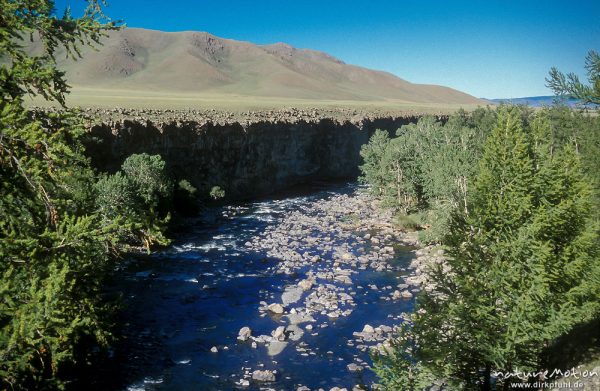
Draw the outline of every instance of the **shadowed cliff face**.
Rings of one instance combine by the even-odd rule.
[[[317,121],[279,122],[261,121],[249,124],[234,122],[223,124],[188,122],[176,122],[160,125],[127,120],[92,126],[93,141],[88,142],[87,149],[94,165],[101,170],[115,171],[129,155],[139,153],[160,154],[176,180],[187,179],[203,194],[207,194],[211,187],[217,185],[223,188],[230,199],[245,199],[260,196],[292,186],[316,180],[328,180],[357,177],[361,163],[360,150],[376,129],[383,129],[393,133],[403,125],[418,121],[418,116],[406,116],[341,122],[330,119],[321,119]]]

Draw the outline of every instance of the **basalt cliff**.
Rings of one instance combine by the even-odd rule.
[[[218,118],[205,115],[172,112],[169,119],[154,117],[151,113],[115,112],[90,126],[91,138],[86,148],[93,164],[101,170],[115,171],[129,155],[137,153],[159,154],[165,160],[172,175],[176,180],[187,179],[203,194],[207,194],[211,186],[221,186],[230,199],[245,199],[259,196],[311,181],[356,178],[361,164],[360,150],[377,128],[393,133],[403,125],[418,121],[418,115],[369,115],[358,113],[345,113],[354,115],[342,115],[324,112],[308,111],[286,111],[263,113],[259,115],[222,115]]]

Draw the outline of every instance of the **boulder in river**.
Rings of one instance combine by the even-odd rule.
[[[290,324],[299,324],[309,322],[314,322],[315,320],[311,315],[305,314],[297,314],[299,313],[293,314],[292,313],[289,315],[287,315]]]
[[[360,366],[354,363],[350,363],[352,364],[348,364],[347,367],[350,372],[359,372],[363,370],[364,369]]]
[[[240,329],[237,339],[241,341],[245,341],[249,339],[251,336],[252,332],[250,328],[246,326]]]
[[[350,277],[346,275],[336,275],[335,278],[335,280],[343,283],[351,285],[352,283],[352,281]]]
[[[368,324],[366,324],[363,328],[363,333],[374,333],[375,331],[373,327]]]
[[[288,325],[285,330],[287,334],[289,339],[293,341],[297,341],[301,339],[304,334],[304,332],[301,328],[296,325]]]
[[[286,288],[281,298],[282,298],[282,302],[284,306],[286,306],[290,304],[298,302],[301,298],[304,291],[301,287],[297,286],[299,287],[290,287]]]
[[[298,285],[303,291],[307,291],[311,289],[313,285],[313,281],[310,279],[304,279],[299,282]]]
[[[402,292],[402,297],[406,299],[412,299],[414,295],[409,291],[407,290]]]
[[[284,309],[282,305],[278,303],[272,303],[274,304],[270,304],[267,308],[269,311],[275,314],[282,314],[284,313]]]
[[[267,350],[267,352],[269,356],[275,356],[279,354],[287,347],[288,343],[288,342],[277,341],[273,341],[268,345]]]
[[[285,341],[286,337],[285,331],[285,327],[284,326],[280,326],[276,328],[271,334],[274,339],[278,341]]]
[[[252,379],[261,382],[274,382],[276,379],[275,375],[273,371],[267,370],[254,370],[252,374]]]

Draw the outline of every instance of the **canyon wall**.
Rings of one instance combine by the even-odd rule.
[[[418,121],[417,115],[344,121],[324,118],[312,121],[261,121],[250,123],[235,122],[216,124],[212,122],[182,121],[158,124],[136,120],[124,120],[94,125],[91,129],[92,140],[87,142],[87,150],[94,166],[105,171],[115,171],[129,155],[137,153],[161,154],[175,180],[187,179],[205,196],[211,187],[217,185],[224,189],[229,199],[249,199],[313,180],[328,180],[357,177],[361,163],[360,150],[376,129],[384,129],[392,134],[403,125]]]

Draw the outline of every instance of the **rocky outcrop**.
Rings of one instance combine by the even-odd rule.
[[[160,154],[176,180],[187,179],[203,194],[207,194],[210,188],[217,185],[224,189],[229,199],[243,199],[263,195],[295,185],[317,180],[327,180],[357,177],[361,160],[359,153],[361,146],[366,143],[377,128],[394,132],[403,125],[418,121],[418,116],[403,116],[399,117],[338,119],[319,118],[315,120],[283,121],[273,121],[265,120],[247,123],[239,121],[224,123],[193,121],[180,121],[160,124],[127,119],[96,124],[91,127],[91,139],[87,144],[87,150],[93,164],[101,170],[115,171],[129,155],[136,153]]]

